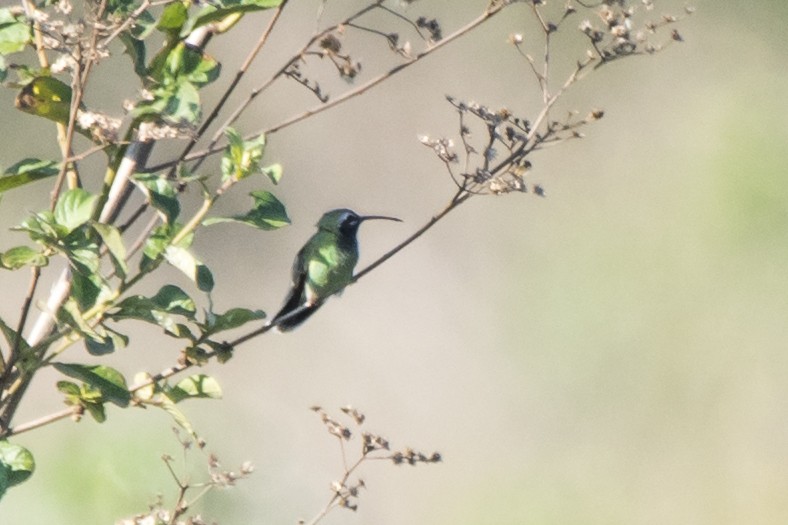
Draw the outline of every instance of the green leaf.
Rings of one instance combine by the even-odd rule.
[[[193,365],[203,366],[208,362],[209,358],[208,352],[205,348],[198,346],[190,346],[184,353],[183,358],[188,364]]]
[[[41,68],[26,65],[17,63],[13,69],[13,70],[17,77],[17,81],[12,85],[23,86],[32,81],[38,76],[40,76],[42,72]]]
[[[275,185],[279,183],[283,174],[283,169],[282,165],[277,163],[263,168],[262,173],[268,177]]]
[[[147,10],[141,13],[135,20],[129,31],[133,37],[139,40],[144,40],[155,31],[157,22],[153,15]]]
[[[4,467],[0,469],[0,500],[2,498],[10,486],[9,480],[11,473],[10,469]]]
[[[166,119],[177,124],[184,123],[195,124],[201,117],[201,110],[200,99],[197,87],[188,82],[179,82],[171,97],[168,98],[165,115]]]
[[[55,384],[58,390],[72,400],[77,400],[80,395],[80,390],[79,385],[69,381],[60,380]]]
[[[17,332],[6,324],[1,318],[0,321],[0,331],[2,331],[7,343],[9,347],[12,347],[18,343],[20,352],[24,354],[29,351],[30,347],[24,338],[20,338],[17,342]]]
[[[197,88],[188,81],[181,81],[174,84],[157,88],[151,90],[152,99],[139,102],[132,112],[132,117],[148,120],[162,120],[167,123],[176,125],[189,124],[196,124],[201,116],[200,98]]]
[[[199,437],[188,419],[182,411],[175,406],[175,403],[165,396],[157,406],[161,408],[171,416],[177,425],[181,427],[193,437],[195,441],[199,441]]]
[[[96,273],[86,272],[75,267],[72,273],[71,296],[75,299],[81,310],[87,310],[94,306],[102,292],[106,286],[100,275]]]
[[[219,62],[208,54],[199,51],[193,48],[185,47],[185,54],[186,60],[184,69],[180,73],[192,84],[198,87],[202,87],[214,81],[219,77],[221,70],[221,66]]]
[[[59,363],[55,363],[54,366],[60,372],[72,378],[77,379],[98,390],[104,399],[124,408],[128,406],[131,399],[131,394],[128,389],[126,381],[122,374],[114,368],[101,365],[88,365]]]
[[[138,102],[132,113],[134,117],[149,120],[161,120],[176,125],[197,123],[201,115],[201,107],[198,89],[218,78],[221,66],[215,59],[195,48],[188,46],[183,42],[164,47],[154,59],[146,74],[153,81],[149,88],[151,99]]]
[[[147,76],[147,68],[145,64],[146,56],[146,50],[145,43],[128,32],[125,31],[118,35],[125,48],[125,52],[131,58],[135,73],[144,80]]]
[[[84,408],[89,412],[96,422],[101,423],[106,422],[106,413],[105,408],[103,403],[98,402],[96,403],[83,403]]]
[[[173,183],[164,177],[154,174],[145,174],[134,177],[138,186],[141,188],[148,198],[149,203],[157,210],[161,212],[162,218],[165,222],[170,224],[174,223],[180,212],[180,204],[178,198],[178,193]]]
[[[208,326],[207,334],[214,334],[226,330],[237,328],[249,322],[264,319],[267,315],[261,310],[251,310],[243,308],[232,308],[223,314],[214,316]]]
[[[156,308],[169,313],[181,315],[190,319],[193,319],[196,312],[196,306],[193,300],[188,294],[178,287],[174,285],[164,285],[151,299]]]
[[[67,325],[73,329],[79,334],[86,338],[99,339],[102,337],[85,321],[77,301],[74,297],[69,297],[63,304],[57,313],[57,319],[59,322]],[[74,293],[72,288],[72,294]]]
[[[79,271],[89,275],[98,273],[100,268],[100,245],[97,238],[89,230],[78,228],[62,238],[60,243],[56,248],[61,250],[67,256],[73,267]]]
[[[133,12],[137,5],[137,0],[108,0],[106,3],[106,8],[107,12],[117,16],[118,15],[127,15]]]
[[[92,215],[97,196],[91,194],[85,190],[80,188],[75,188],[68,191],[61,195],[55,207],[54,216],[57,223],[64,226],[70,232],[90,220]]]
[[[159,29],[167,31],[179,31],[180,29],[186,21],[188,16],[188,11],[186,7],[182,2],[176,1],[166,6],[156,26]]]
[[[54,249],[62,249],[61,241],[68,233],[65,227],[56,223],[53,214],[47,210],[33,215],[23,221],[21,225],[12,229],[27,232],[30,238],[34,241]]]
[[[100,326],[96,328],[100,333],[100,338],[85,338],[85,342],[86,348],[91,355],[98,356],[105,355],[113,352],[118,348],[122,348],[127,346],[129,341],[128,337],[106,327]]]
[[[3,82],[7,78],[8,68],[7,64],[4,57],[0,54],[0,82]]]
[[[277,7],[282,4],[282,0],[225,0],[214,3],[214,5],[206,6],[195,15],[184,28],[190,31],[204,25],[221,21],[230,16]]]
[[[63,82],[51,76],[38,76],[22,88],[16,99],[16,107],[24,112],[49,119],[62,124],[67,124],[69,118],[72,94],[71,87]]]
[[[205,226],[225,222],[234,222],[248,225],[263,230],[274,230],[290,224],[290,220],[287,215],[285,207],[274,195],[269,192],[261,190],[250,193],[254,200],[254,208],[243,215],[238,215],[231,217],[215,217],[206,219],[203,223]]]
[[[184,81],[188,82],[197,87],[202,87],[218,78],[220,71],[220,64],[209,55],[194,47],[188,46],[184,43],[180,42],[169,50],[160,69],[149,73],[162,85],[169,85]]]
[[[177,337],[183,337],[191,339],[191,334],[185,326],[178,324],[172,316],[179,315],[191,320],[196,316],[196,306],[194,302],[183,290],[173,285],[166,285],[160,289],[156,295],[150,298],[138,295],[127,297],[117,305],[117,310],[112,312],[107,316],[114,320],[131,319],[140,320],[161,326],[166,332]]]
[[[18,52],[23,51],[28,44],[32,42],[32,36],[31,25],[21,16],[15,16],[8,7],[0,10],[0,55],[6,55]]]
[[[266,142],[265,136],[261,135],[254,139],[248,141],[244,141],[240,134],[234,128],[226,128],[225,135],[228,140],[228,145],[223,154],[221,164],[221,168],[223,179],[241,180],[251,175],[262,171],[260,164],[263,155]]]
[[[29,183],[58,175],[60,168],[57,162],[31,158],[27,158],[6,169],[0,178],[0,193],[4,192]]]
[[[116,273],[123,280],[128,273],[128,269],[125,261],[126,257],[126,251],[121,236],[120,231],[112,225],[95,222],[93,222],[92,227],[99,235],[107,248]]]
[[[213,277],[210,271],[204,264],[199,261],[186,249],[179,246],[168,246],[164,253],[166,260],[173,266],[178,269],[194,282],[201,291],[209,292],[213,289],[214,283]]]
[[[65,229],[69,229],[78,224],[80,226],[51,246],[64,253],[71,264],[72,270],[72,281],[71,294],[78,302],[80,307],[83,311],[88,309],[94,305],[103,292],[109,292],[109,286],[101,274],[100,247],[101,249],[100,237],[92,230],[80,227],[82,222],[93,207],[94,199],[91,195],[89,204],[79,209],[78,203],[73,207],[65,206],[64,209],[77,211],[65,211],[60,219],[66,221],[67,225],[60,225]]]
[[[0,255],[0,265],[5,268],[14,270],[28,265],[41,267],[48,264],[48,258],[39,251],[25,246],[21,246],[10,249]]]
[[[35,469],[35,462],[32,453],[24,447],[10,443],[6,440],[0,440],[0,470],[4,471],[4,475],[0,479],[0,496],[9,488],[25,481],[32,475]]]
[[[141,272],[148,272],[153,270],[158,264],[164,252],[174,235],[173,229],[169,224],[164,224],[153,230],[146,240],[143,249],[143,256],[140,261],[139,268]]]
[[[65,403],[70,406],[74,406],[81,407],[89,412],[96,422],[103,423],[106,419],[106,415],[104,405],[105,401],[101,391],[87,384],[78,385],[69,381],[58,381],[56,385],[58,390],[65,395]]]
[[[16,362],[16,366],[25,372],[32,372],[39,368],[40,364],[40,359],[36,353],[31,351],[30,347],[26,340],[22,337],[17,340],[17,332],[6,324],[1,318],[0,321],[0,330],[5,338],[10,349],[16,344],[18,349],[18,358]],[[48,345],[42,346],[38,345],[36,350],[43,353],[48,347]]]
[[[118,310],[110,315],[116,320],[130,318],[145,320],[150,320],[147,314],[154,310],[182,316],[193,319],[196,312],[196,307],[194,301],[182,290],[178,287],[173,285],[165,285],[155,296],[148,298],[140,295],[127,297],[117,305]]]
[[[198,374],[183,379],[175,386],[166,389],[165,394],[173,403],[178,403],[186,399],[193,398],[203,398],[220,399],[222,396],[222,391],[220,386],[214,378],[203,374]]]
[[[210,346],[212,350],[215,354],[216,359],[220,364],[224,364],[232,358],[234,350],[234,347],[230,343],[226,342],[219,342],[208,340],[205,343]]]

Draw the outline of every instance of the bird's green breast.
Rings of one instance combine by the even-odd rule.
[[[335,234],[323,231],[315,235],[311,243],[311,248],[307,257],[307,279],[306,284],[307,300],[323,299],[342,290],[351,281],[354,268],[358,260],[358,251],[356,243],[344,243]]]

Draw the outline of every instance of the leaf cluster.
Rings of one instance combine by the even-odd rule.
[[[290,224],[285,205],[264,186],[281,182],[282,164],[264,162],[266,140],[263,134],[246,139],[230,127],[225,128],[227,142],[220,173],[194,175],[184,164],[170,174],[150,171],[124,171],[132,142],[170,133],[192,133],[203,117],[200,91],[220,77],[222,65],[192,39],[201,30],[215,36],[229,31],[244,15],[282,5],[282,0],[224,0],[206,4],[175,0],[159,8],[149,1],[111,0],[81,5],[86,14],[79,19],[69,16],[58,2],[29,3],[29,11],[0,7],[0,83],[16,93],[15,107],[25,113],[57,124],[64,158],[57,160],[26,158],[14,163],[0,174],[0,194],[18,191],[42,180],[55,178],[51,207],[34,212],[12,229],[26,240],[0,250],[0,269],[10,272],[30,269],[32,283],[17,326],[0,319],[6,345],[0,345],[0,437],[17,433],[10,421],[36,372],[48,366],[65,376],[55,384],[72,418],[78,420],[86,413],[101,424],[108,418],[108,405],[123,409],[139,406],[158,407],[171,415],[176,423],[196,438],[197,434],[178,405],[186,399],[215,399],[221,397],[221,386],[207,374],[194,374],[170,385],[166,378],[139,371],[130,384],[125,373],[103,361],[107,356],[131,344],[124,326],[133,321],[154,325],[176,341],[180,351],[174,359],[184,367],[204,364],[210,355],[223,363],[232,357],[232,346],[219,338],[225,333],[265,319],[265,311],[236,304],[223,311],[215,309],[210,295],[216,285],[212,271],[193,253],[192,244],[201,227],[225,223],[246,225],[260,231],[273,231]],[[94,65],[117,54],[110,44],[117,39],[130,59],[127,63],[139,79],[139,98],[126,108],[128,119],[114,118],[93,109],[85,88]],[[32,455],[24,449],[0,440],[0,495],[32,474]],[[23,337],[28,315],[32,313],[41,272],[66,267],[56,284],[60,298],[41,314],[31,335]],[[251,192],[251,208],[225,217],[214,214],[214,203],[241,181],[262,175],[262,185]],[[151,296],[136,293],[137,286],[157,275],[164,264],[179,270],[193,286],[193,292],[169,282]],[[103,151],[106,171],[99,187],[81,171],[81,159]],[[144,205],[123,225],[116,221],[134,187],[145,197]],[[197,187],[204,198],[198,210],[185,210],[181,197],[187,186]],[[142,214],[154,219],[135,241],[129,237],[130,225]],[[64,353],[80,341],[94,364],[81,363],[78,354],[64,362]],[[74,156],[75,134],[84,136],[93,147],[83,154]],[[122,139],[119,134],[122,119],[127,127]]]

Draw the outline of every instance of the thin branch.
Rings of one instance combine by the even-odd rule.
[[[372,263],[357,273],[351,282],[354,283],[381,265],[424,234],[448,214],[470,198],[470,194],[463,190],[459,190],[443,210],[433,217],[413,234]]]
[[[74,154],[68,158],[64,159],[64,162],[73,163],[81,161],[99,152],[104,151],[111,147],[115,145],[123,144],[123,142],[112,144],[99,144],[91,147],[77,154]]]
[[[224,147],[214,149],[216,145],[223,136],[226,129],[234,124],[252,102],[278,79],[285,75],[292,65],[298,62],[311,46],[330,33],[337,30],[341,26],[349,23],[377,7],[383,0],[377,0],[372,4],[368,5],[351,15],[341,22],[331,26],[312,36],[307,43],[270,77],[251,91],[245,100],[241,102],[214,134],[205,150],[215,152],[222,151]],[[197,170],[208,155],[198,153],[182,157],[179,162],[195,160],[199,161],[192,168],[193,172]],[[178,163],[166,162],[150,169],[152,172],[167,168],[171,168]]]
[[[550,36],[554,28],[551,23],[546,22],[538,8],[536,3],[532,3],[532,7],[533,11],[541,26],[544,34],[545,43],[544,44],[543,69],[542,73],[537,75],[543,94],[543,103],[547,102],[549,98],[549,76],[550,54]]]
[[[52,423],[72,416],[78,413],[78,407],[70,407],[36,419],[16,426],[8,429],[4,432],[0,431],[0,437],[4,438],[23,433],[45,426]]]
[[[250,51],[242,64],[236,72],[235,76],[213,109],[192,139],[179,156],[176,164],[172,166],[172,170],[187,156],[217,117],[232,94],[250,67],[252,63],[265,45],[269,38],[271,33],[279,20],[283,10],[287,4],[289,0],[285,0],[274,10],[274,14],[255,45]]]
[[[4,364],[3,374],[0,380],[0,385],[4,385],[9,373],[18,359],[20,347],[23,337],[23,333],[30,311],[41,273],[41,269],[38,265],[31,269],[31,280],[25,297],[22,305],[20,318],[17,325],[16,332],[9,356],[8,362]]]
[[[378,7],[383,10],[396,17],[400,19],[412,27],[422,40],[426,41],[430,40],[422,32],[418,24],[414,23],[411,19],[392,9],[382,4]]]
[[[489,9],[481,15],[431,47],[414,56],[412,60],[402,63],[375,77],[363,84],[326,103],[312,108],[270,127],[257,131],[246,136],[246,140],[264,134],[272,134],[315,115],[330,109],[366,92],[438,50],[468,33],[487,21],[501,11],[503,7]],[[250,102],[277,78],[282,75],[287,68],[319,38],[328,33],[324,32],[310,40],[298,55],[292,59],[260,87],[254,90],[250,95],[239,107],[216,134],[206,149],[188,155],[182,160],[187,161],[200,160],[224,150],[224,147],[216,147],[223,129],[233,124]],[[149,168],[151,172],[169,168],[178,163],[170,161]],[[350,19],[360,16],[376,6],[378,2],[358,12],[341,23],[346,25]],[[335,26],[325,31],[329,32],[337,28]]]
[[[151,0],[143,0],[139,7],[133,12],[127,16],[124,20],[112,33],[102,40],[99,47],[106,48],[109,44],[109,43],[119,36],[124,31],[136,23],[137,19],[151,6]]]
[[[314,115],[321,113],[364,93],[374,87],[404,70],[481,25],[500,11],[501,10],[487,11],[478,17],[432,46],[415,55],[412,60],[398,65],[370,80],[356,88],[347,92],[325,104],[311,108],[298,115],[289,118],[275,125],[252,134],[251,136],[274,133]]]
[[[356,282],[392,257],[407,246],[419,238],[448,214],[473,195],[461,190],[453,197],[448,205],[439,213],[433,217],[413,234],[374,262],[356,274],[351,284]],[[44,425],[70,416],[74,411],[70,409],[57,412],[30,422],[7,429],[4,433],[0,430],[0,436],[7,437],[29,431]],[[130,388],[130,392],[133,393],[166,379],[195,366],[192,362],[183,362],[168,368],[151,377],[147,380]],[[228,348],[234,348],[273,329],[274,325],[267,324],[226,344]],[[218,354],[218,350],[213,350],[206,353],[204,357],[210,359]]]

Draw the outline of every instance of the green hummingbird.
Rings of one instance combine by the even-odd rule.
[[[298,326],[314,313],[331,295],[338,294],[353,280],[353,271],[359,257],[357,234],[359,227],[363,221],[377,219],[389,220],[401,222],[398,218],[383,216],[361,216],[349,209],[337,209],[324,213],[317,225],[318,231],[311,237],[298,253],[294,261],[292,271],[292,285],[283,306],[269,324],[275,326],[281,331],[288,331]]]

